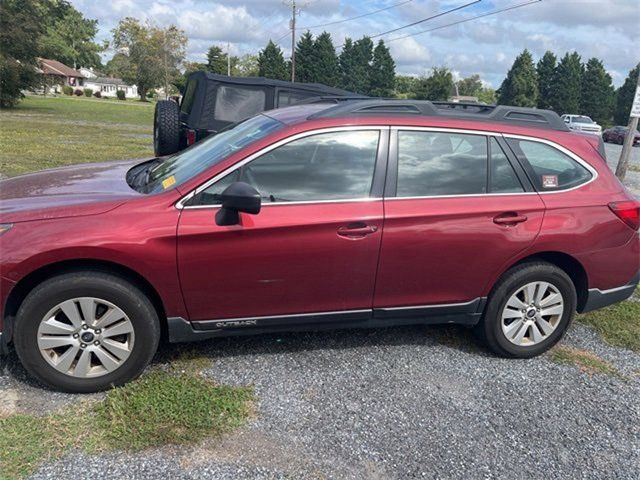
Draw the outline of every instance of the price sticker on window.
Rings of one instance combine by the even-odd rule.
[[[556,175],[543,175],[542,178],[542,184],[543,188],[554,188],[558,187],[558,176]]]
[[[164,189],[167,189],[174,185],[176,182],[175,176],[173,175],[169,177],[162,181],[162,185]]]

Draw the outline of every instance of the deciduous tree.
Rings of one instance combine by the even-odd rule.
[[[44,27],[41,10],[38,3],[33,0],[0,0],[0,107],[13,107],[22,97],[22,90],[37,86],[38,80],[35,69],[40,37],[44,32]]]
[[[448,100],[454,87],[453,76],[450,70],[446,67],[434,67],[431,72],[432,75],[420,77],[418,81],[414,95],[416,99],[421,99],[435,101],[444,101]]]
[[[483,87],[482,81],[479,74],[475,74],[468,77],[462,79],[457,82],[458,90],[458,95],[471,96],[478,97]]]
[[[146,101],[147,92],[152,89],[163,85],[167,94],[170,86],[175,78],[180,75],[179,67],[184,58],[187,40],[184,32],[172,25],[166,28],[161,28],[149,23],[145,25],[141,24],[139,20],[128,17],[121,21],[113,31],[113,40],[114,46],[127,56],[131,67],[122,77],[124,81],[136,84],[141,101]]]

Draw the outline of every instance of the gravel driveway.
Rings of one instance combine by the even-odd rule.
[[[640,464],[640,355],[604,344],[590,328],[574,323],[562,344],[590,350],[616,367],[622,376],[590,375],[573,366],[556,364],[547,355],[529,360],[507,360],[494,357],[475,344],[469,331],[460,327],[407,327],[369,331],[354,330],[223,339],[187,346],[166,346],[158,356],[157,363],[181,348],[193,349],[212,360],[204,374],[217,381],[235,385],[254,384],[258,401],[256,416],[248,425],[220,440],[207,442],[196,447],[168,447],[135,454],[88,455],[72,451],[55,463],[44,465],[32,478],[194,479],[349,478],[395,479],[418,478],[636,478]],[[46,391],[30,383],[15,357],[0,358],[0,409],[42,413],[81,402],[84,397]],[[639,183],[633,190],[640,195],[640,172],[631,172]],[[634,149],[634,164],[640,165],[640,149]],[[611,159],[617,146],[607,145]]]

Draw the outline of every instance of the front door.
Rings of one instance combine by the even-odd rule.
[[[430,129],[400,129],[392,133],[397,149],[391,152],[389,194],[385,199],[385,223],[374,306],[393,314],[395,307],[427,306],[421,313],[433,311],[430,306],[446,306],[442,311],[454,313],[474,313],[496,274],[518,253],[530,246],[540,230],[545,206],[532,188],[519,165],[504,153],[508,150],[499,136]],[[408,312],[398,308],[396,313]]]
[[[182,211],[178,228],[178,263],[182,289],[190,319],[194,321],[286,316],[278,319],[266,319],[266,324],[294,322],[298,314],[346,315],[367,314],[371,311],[377,263],[382,234],[383,206],[381,195],[385,167],[388,130],[364,127],[359,129],[320,131],[298,135],[289,142],[240,162],[202,192]],[[262,211],[256,215],[241,214],[240,225],[218,227],[213,220],[219,206],[219,194],[233,181],[243,181],[255,187],[262,195]]]

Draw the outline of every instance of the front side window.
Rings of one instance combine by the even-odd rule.
[[[263,89],[221,85],[217,88],[215,108],[215,120],[234,122],[242,120],[265,110],[266,93]]]
[[[487,192],[487,140],[485,136],[464,134],[422,131],[399,131],[398,136],[398,164],[397,197],[481,194]]]
[[[568,155],[553,147],[544,143],[533,141],[509,138],[507,142],[518,158],[528,171],[532,181],[538,191],[552,191],[572,188],[588,181],[592,178],[591,172]]]
[[[342,200],[366,198],[370,196],[380,134],[378,130],[321,133],[292,141],[266,153],[230,173],[196,196],[191,204],[200,205],[220,205],[220,195],[232,182],[241,181],[250,184],[259,191],[264,203],[284,202]]]
[[[280,129],[284,127],[282,123],[264,115],[258,115],[193,145],[185,150],[162,161],[149,172],[148,181],[144,188],[144,193],[153,193],[177,186],[190,179],[223,160],[230,155]]]

